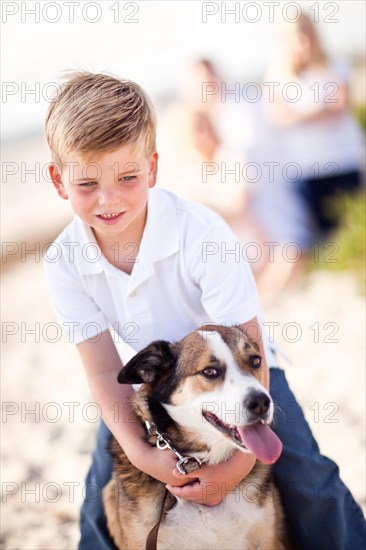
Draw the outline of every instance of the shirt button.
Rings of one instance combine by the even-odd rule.
[[[130,297],[135,297],[136,295],[136,291],[132,291],[130,294]]]

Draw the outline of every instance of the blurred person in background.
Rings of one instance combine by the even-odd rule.
[[[307,13],[303,11],[301,17],[294,23],[295,16],[277,26],[272,59],[264,76],[262,100],[258,103],[253,145],[246,153],[248,158],[262,166],[269,163],[278,163],[278,169],[274,168],[271,181],[264,177],[249,188],[248,210],[256,225],[263,252],[261,262],[255,271],[257,286],[262,295],[276,295],[290,280],[303,271],[309,250],[314,244],[326,240],[340,223],[340,211],[338,199],[346,193],[353,193],[361,187],[364,168],[364,136],[349,107],[349,91],[350,69],[346,63],[329,59],[322,45],[317,29]],[[291,242],[291,256],[287,253]]]
[[[195,123],[191,127],[191,136],[194,147],[205,161],[220,164],[223,160],[240,162],[242,166],[255,165],[259,171],[257,179],[241,181],[242,196],[231,197],[229,184],[230,178],[221,178],[221,191],[228,203],[233,197],[233,211],[227,208],[223,213],[243,244],[253,243],[255,259],[251,262],[258,288],[262,296],[274,296],[303,271],[311,246],[328,238],[340,222],[340,211],[338,199],[346,193],[353,193],[361,188],[364,165],[364,137],[361,129],[349,109],[349,86],[350,70],[346,63],[330,60],[326,54],[310,16],[304,12],[297,22],[283,22],[277,29],[273,58],[265,75],[259,101],[224,99],[220,93],[209,96],[206,103],[196,101]],[[188,85],[191,92],[210,81],[213,86],[222,83],[212,63],[198,61],[194,67],[196,86]],[[205,202],[212,205],[214,195],[210,194]]]
[[[289,261],[283,252],[288,243],[294,242],[304,249],[310,244],[310,216],[292,187],[283,180],[281,168],[274,171],[272,176],[269,164],[274,163],[283,166],[286,162],[283,140],[284,130],[268,123],[264,114],[263,95],[258,82],[245,84],[224,80],[210,60],[201,59],[194,62],[182,78],[181,99],[167,111],[163,125],[163,131],[168,137],[169,154],[161,156],[176,160],[184,153],[183,168],[180,172],[178,192],[186,198],[204,203],[216,209],[227,221],[237,235],[252,269],[261,295],[274,295],[280,291],[301,265],[300,261]],[[164,175],[160,180],[165,187]],[[259,100],[252,96],[258,94]]]
[[[339,213],[335,207],[337,198],[345,193],[352,193],[361,187],[364,162],[364,138],[361,129],[349,109],[349,92],[348,87],[350,71],[346,64],[331,60],[326,54],[315,26],[308,14],[303,13],[297,22],[284,23],[279,27],[276,42],[276,51],[277,57],[270,66],[266,76],[266,81],[280,83],[275,88],[273,101],[266,101],[265,112],[270,124],[282,130],[284,153],[288,161],[296,162],[299,168],[295,184],[295,192],[309,212],[313,226],[311,241],[324,240],[339,223]]]
[[[220,95],[216,91],[220,87],[222,80],[212,62],[207,59],[199,59],[193,63],[188,74],[188,78],[184,81],[183,88],[183,95],[190,106],[189,130],[192,143],[197,152],[207,161],[212,161],[219,141],[217,134],[217,125],[219,117],[220,105]]]
[[[203,203],[215,209],[229,222],[235,217],[242,216],[245,197],[243,185],[233,176],[224,177],[221,163],[225,162],[228,169],[243,158],[243,140],[248,139],[245,135],[247,125],[240,126],[236,124],[228,129],[227,121],[232,119],[228,114],[232,106],[232,102],[222,101],[221,90],[223,79],[220,72],[209,59],[195,59],[182,70],[178,96],[165,110],[161,117],[161,123],[158,132],[159,149],[162,151],[160,165],[160,179],[161,185],[187,199]],[[239,155],[237,141],[241,142],[241,150]],[[174,183],[171,177],[172,170],[175,174]],[[179,172],[175,168],[180,165]]]

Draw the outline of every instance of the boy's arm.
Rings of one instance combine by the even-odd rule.
[[[117,382],[117,375],[123,366],[109,331],[107,330],[101,334],[100,338],[96,341],[87,340],[77,345],[87,376],[92,393],[102,412],[102,416],[104,421],[122,447],[129,459],[136,467],[160,481],[174,485],[184,485],[193,479],[179,479],[172,474],[176,463],[176,457],[172,452],[167,450],[163,452],[144,441],[145,432],[140,420],[133,411],[130,399],[134,391],[131,385],[122,385]]]
[[[204,466],[199,470],[191,474],[187,474],[185,477],[199,478],[195,483],[181,487],[168,486],[169,491],[176,496],[188,500],[193,500],[198,503],[210,506],[217,505],[225,499],[226,494],[233,491],[243,478],[249,474],[254,466],[256,459],[252,453],[245,453],[238,450],[226,461],[214,466]],[[261,334],[261,329],[255,316],[251,321],[241,324],[240,328],[259,345],[263,368],[263,378],[262,383],[267,390],[269,389],[269,372],[266,360]],[[178,479],[182,479],[182,475],[176,470],[173,472]]]

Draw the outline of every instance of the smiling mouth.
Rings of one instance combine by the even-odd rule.
[[[109,213],[97,214],[97,217],[99,217],[103,219],[113,219],[118,217],[125,212],[119,212],[117,213]]]
[[[123,212],[113,213],[107,213],[97,214],[96,217],[105,225],[113,225],[118,224],[118,223],[123,216],[124,216],[126,212],[124,210]]]

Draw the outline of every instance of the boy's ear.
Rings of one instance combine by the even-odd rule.
[[[172,344],[162,340],[154,342],[134,356],[122,369],[118,375],[118,382],[124,384],[138,384],[143,383],[152,384],[169,369],[173,368],[177,357]]]
[[[159,153],[155,152],[151,155],[150,159],[149,180],[149,188],[151,188],[155,186],[157,178],[158,162],[158,154]]]
[[[53,184],[56,189],[57,192],[60,197],[66,200],[68,199],[68,195],[62,181],[59,167],[55,164],[51,164],[49,167],[49,173]]]

